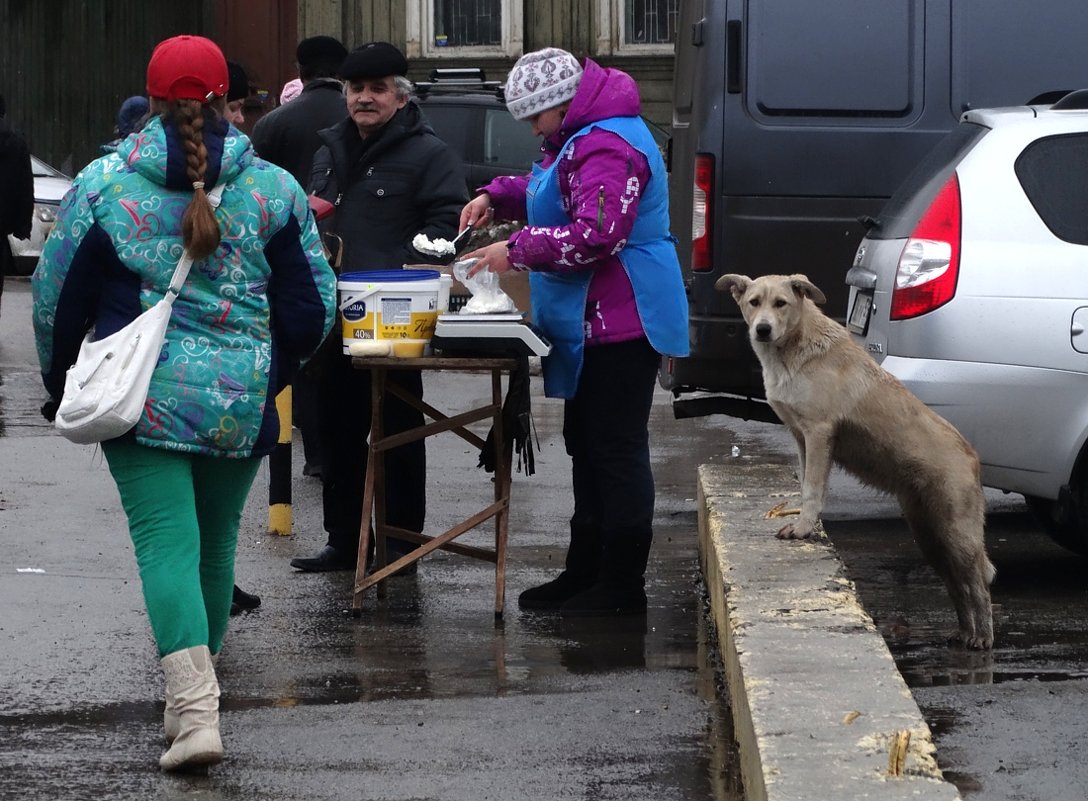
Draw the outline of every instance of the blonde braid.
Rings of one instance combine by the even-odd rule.
[[[204,108],[199,101],[182,99],[175,101],[173,108],[175,125],[181,137],[187,160],[187,175],[194,188],[193,197],[185,211],[182,220],[183,243],[194,260],[200,260],[214,253],[220,241],[220,232],[213,208],[204,189],[204,178],[207,166],[207,150],[203,142]]]

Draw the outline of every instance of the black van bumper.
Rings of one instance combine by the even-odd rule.
[[[749,343],[745,324],[740,317],[692,315],[689,321],[690,357],[663,359],[659,377],[660,385],[674,393],[673,411],[676,419],[718,414],[767,422],[780,422],[764,398],[761,367]]]

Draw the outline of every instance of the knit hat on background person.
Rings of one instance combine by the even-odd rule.
[[[300,67],[306,67],[327,66],[332,72],[341,65],[348,54],[346,47],[337,39],[331,36],[320,35],[307,38],[299,42],[296,51],[296,60]]]
[[[393,75],[406,76],[409,64],[402,52],[393,45],[386,42],[371,42],[356,48],[349,53],[339,68],[340,78],[350,81],[372,78],[381,78]]]
[[[226,95],[227,102],[245,99],[249,94],[249,86],[248,77],[244,69],[239,63],[227,60],[228,77],[228,87]]]
[[[149,101],[144,96],[132,96],[123,101],[116,118],[116,132],[119,138],[124,138],[136,130],[140,122],[149,111]]]
[[[220,48],[212,41],[201,36],[179,35],[162,41],[155,48],[149,61],[147,71],[147,91],[149,96],[170,101],[189,99],[206,103],[227,93],[229,81],[226,61]]]
[[[544,48],[524,55],[516,62],[507,79],[504,89],[506,104],[514,119],[524,120],[548,109],[558,106],[574,97],[581,79],[583,70],[577,59],[569,52],[556,48]]]
[[[285,83],[281,91],[279,100],[281,106],[296,98],[301,94],[303,87],[302,79],[296,78]]]

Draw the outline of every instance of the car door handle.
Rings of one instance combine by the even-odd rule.
[[[1079,323],[1074,322],[1071,327],[1071,336],[1077,336],[1083,334],[1085,329],[1083,325]]]

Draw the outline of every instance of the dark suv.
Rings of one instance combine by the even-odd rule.
[[[460,155],[465,165],[468,187],[472,190],[488,183],[497,176],[525,174],[540,156],[540,140],[533,135],[529,125],[512,117],[506,107],[500,82],[486,80],[480,69],[439,69],[432,71],[429,81],[415,83],[416,95],[421,108],[438,136]]]
[[[486,80],[481,69],[436,69],[431,72],[429,81],[415,83],[417,100],[436,133],[460,155],[465,165],[467,184],[471,192],[499,176],[526,174],[541,156],[541,140],[532,134],[531,126],[527,122],[514,119],[506,109],[502,82]],[[644,119],[662,153],[666,153],[669,133],[653,123]]]

